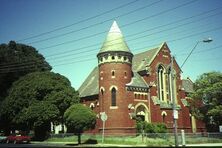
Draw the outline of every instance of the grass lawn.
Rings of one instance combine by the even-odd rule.
[[[139,136],[105,136],[104,140],[104,144],[112,144],[131,145],[138,145],[157,146],[168,146],[174,144],[174,138],[173,136],[169,136],[165,138],[152,138],[144,137],[143,140],[141,135]],[[198,137],[186,137],[186,144],[206,143],[221,143],[222,141],[222,139],[218,138]],[[81,137],[81,141],[82,143],[91,144],[97,144],[95,143],[101,144],[102,142],[102,136],[100,135],[91,135],[83,134]],[[72,144],[76,144],[77,142],[77,136],[71,135],[72,136],[57,137],[59,138],[54,137],[47,140],[44,142],[63,142]],[[179,143],[180,145],[181,143],[181,138],[180,136],[178,137]]]
[[[113,144],[130,145],[143,145],[154,146],[158,146],[169,145],[173,143],[165,139],[157,138],[150,138],[144,137],[143,141],[142,139],[142,136],[106,136],[104,139],[104,144]],[[102,136],[100,135],[87,135],[85,134],[81,136],[81,141],[82,143],[95,144],[97,143],[101,144],[102,142]],[[57,137],[50,138],[44,142],[58,142],[73,143],[71,144],[77,143],[77,136],[69,136],[65,137],[61,137],[55,138]]]

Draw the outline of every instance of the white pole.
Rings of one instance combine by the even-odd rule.
[[[177,127],[178,110],[177,112],[176,108],[176,103],[175,99],[176,99],[174,95],[174,85],[173,87],[174,83],[174,81],[175,77],[174,79],[173,68],[173,63],[174,57],[172,57],[171,60],[171,77],[172,81],[171,79],[172,84],[170,85],[172,85],[171,90],[171,99],[173,102],[173,114],[174,128],[175,143],[175,147],[178,147],[179,146],[178,143]]]
[[[186,145],[185,140],[185,134],[184,130],[181,130],[181,134],[182,142],[182,146],[185,146]]]
[[[103,126],[102,139],[102,143],[104,143],[104,131],[105,125],[105,121],[103,121]]]

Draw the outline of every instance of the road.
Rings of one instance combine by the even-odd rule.
[[[77,145],[73,144],[59,143],[49,143],[39,142],[35,142],[37,143],[25,144],[10,144],[0,143],[0,148],[10,148],[14,147],[21,148],[32,148],[43,147],[41,148],[48,147],[60,148],[63,147],[135,147],[139,146],[140,147],[148,147],[145,145],[129,145],[113,144],[98,144],[94,145],[90,144]],[[222,147],[222,143],[207,143],[203,144],[189,144],[185,146],[187,147]],[[174,147],[172,146],[162,145],[164,146],[162,147]],[[182,147],[181,145],[180,147]]]
[[[39,147],[37,148],[42,147],[40,148],[49,147],[59,148],[64,147],[74,147],[74,145],[57,144],[49,143],[51,144],[43,143],[39,143],[23,144],[11,144],[1,143],[0,146],[0,148],[13,148],[11,147],[15,148],[13,147],[22,148],[35,148]]]

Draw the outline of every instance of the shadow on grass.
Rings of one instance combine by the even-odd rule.
[[[88,139],[82,144],[98,144],[97,140],[95,139]]]
[[[84,142],[80,144],[98,144],[97,140],[93,139],[88,139]],[[68,146],[79,146],[79,144],[75,143],[77,144],[65,144]]]

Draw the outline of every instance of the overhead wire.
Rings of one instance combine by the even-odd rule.
[[[200,32],[190,35],[185,36],[177,39],[170,40],[167,42],[173,42],[177,40],[181,40],[189,37],[198,35],[204,33],[212,31],[215,31],[219,29],[222,29],[222,25],[221,27],[219,27],[212,29],[202,32]],[[72,62],[61,63],[56,65],[53,65],[54,67],[59,66],[66,64],[68,64],[75,63],[76,61]],[[97,58],[89,58],[85,59],[78,61],[77,62],[82,62],[90,60],[94,60]],[[146,46],[140,48],[134,49],[137,50],[143,49],[148,47]],[[15,71],[20,69],[15,69],[17,68],[11,70],[16,70],[14,71],[6,71],[9,72],[17,72]],[[5,72],[1,72],[1,71],[5,70],[9,70],[7,69],[0,69],[0,72],[0,73],[4,73]],[[156,44],[154,45],[158,45],[160,44]],[[25,68],[27,67],[22,67]],[[154,46],[153,44],[152,46]]]
[[[136,35],[140,34],[153,30],[163,27],[164,27],[177,23],[184,21],[188,19],[189,19],[200,16],[201,15],[205,15],[210,12],[217,10],[219,8],[208,11],[203,12],[197,15],[196,15],[189,17],[184,18],[177,21],[175,21],[165,24],[153,27],[136,33],[130,34],[123,37],[127,38],[132,37]],[[47,58],[59,55],[66,54],[70,54],[70,52],[76,51],[89,48],[90,47],[95,47],[93,46],[97,47],[97,46],[102,44],[103,43],[99,43],[97,44],[93,44],[86,46],[82,47],[69,50],[64,51],[57,53],[49,55],[46,55],[46,59]],[[196,20],[193,21],[185,24],[181,24],[180,26],[182,26],[193,23],[206,19],[210,17],[213,17],[217,15],[222,13],[222,12],[221,12],[208,16],[204,17],[200,19]],[[160,33],[161,32],[166,31],[166,29],[161,31],[156,32],[156,33]],[[171,29],[173,29],[179,27],[177,26],[176,26]],[[110,40],[112,41],[108,41],[111,42],[116,40]],[[148,37],[150,35],[149,33]],[[129,41],[131,40],[126,40]],[[169,30],[168,28],[167,30]],[[153,32],[152,34],[154,34]],[[142,37],[144,37],[143,35]]]
[[[8,66],[12,67],[27,65],[24,63],[19,63],[21,64],[11,65],[5,65],[1,66],[0,64],[1,68],[10,67]],[[168,29],[164,29],[166,30],[159,31],[148,35],[148,36],[153,34],[158,33],[160,32],[170,30]],[[85,53],[85,51],[83,51],[79,53],[75,53],[75,55],[83,53]],[[136,39],[126,40],[129,41],[138,39],[137,37]],[[33,64],[33,62],[29,62],[31,63],[26,63],[29,64]],[[200,20],[206,18],[205,16],[204,18],[198,19]],[[180,25],[176,27],[180,27],[181,25],[185,25],[183,24]],[[211,16],[207,16],[209,17],[213,16],[212,14]],[[172,28],[170,29],[172,29],[176,28],[174,27]],[[86,52],[90,52],[88,51],[90,50],[86,51]],[[69,54],[69,56],[71,55],[73,54]],[[187,24],[189,23],[184,23]],[[65,57],[67,56],[62,56]],[[194,20],[193,22],[195,22]],[[138,37],[140,38],[142,37]],[[95,50],[97,50],[96,48]],[[92,51],[91,49],[90,51]]]
[[[46,41],[60,37],[64,36],[77,32],[87,29],[91,28],[95,26],[97,26],[109,21],[114,20],[121,17],[126,16],[133,13],[141,10],[152,6],[164,0],[158,0],[160,1],[156,1],[152,3],[141,7],[123,14],[117,16],[104,20],[104,21],[93,24],[79,29],[71,31],[57,35],[47,38],[31,42],[27,43],[28,44],[33,44]],[[107,31],[105,31],[103,32],[98,33],[100,34],[94,34],[97,35],[101,34],[103,33]],[[90,35],[89,37],[91,37]]]
[[[184,3],[185,4],[180,5],[171,9],[172,10],[179,7],[184,6],[191,3],[191,2],[194,2],[194,1],[191,1],[187,3]],[[97,46],[98,44],[90,45],[90,46],[87,46],[87,47],[90,47],[90,46]],[[153,5],[157,3],[151,3],[150,5]],[[169,11],[170,9],[166,10],[164,12]],[[147,7],[148,5],[145,6],[143,7]],[[210,11],[214,11],[214,10],[211,10],[209,11],[210,12]],[[83,49],[83,48],[79,48],[79,49]],[[160,1],[157,1],[157,2],[160,2]],[[192,18],[192,17],[189,17],[189,18]],[[137,34],[134,34],[132,36]],[[0,66],[2,65],[0,64]],[[139,34],[139,33],[136,33]],[[86,47],[83,47],[86,48]],[[215,9],[216,10],[216,9]],[[135,11],[135,10],[134,11]],[[132,12],[132,11],[131,11]]]
[[[90,56],[90,54],[79,56],[80,55],[80,54],[89,53],[93,51],[97,51],[98,50],[97,48],[93,48],[93,49],[85,51],[78,52],[76,53],[77,52],[70,54],[61,56],[54,58],[47,59],[48,61],[52,61],[52,60],[57,62],[62,61],[57,59],[59,59],[66,58],[71,56],[73,59],[73,56],[77,56],[79,57],[74,57],[76,58],[74,59],[79,58],[86,56]],[[125,40],[126,42],[133,41],[133,42],[141,38],[142,37],[138,37],[138,38],[131,39],[129,40]],[[201,29],[199,28],[206,25],[204,24],[195,28],[192,28],[196,31],[197,29]],[[185,31],[183,30],[181,31],[179,31],[174,34],[177,34],[182,33]],[[141,42],[138,42],[134,43],[134,45],[137,44],[141,44]],[[145,36],[141,36],[143,37],[147,37],[151,35],[150,33],[149,35]],[[158,37],[159,40],[161,37]],[[111,46],[114,44],[109,45]],[[165,35],[168,36],[170,35]],[[158,31],[157,33],[159,33]],[[118,44],[117,42],[116,44]],[[69,60],[68,58],[67,60]]]
[[[139,20],[133,21],[131,22],[120,26],[120,28],[125,28],[123,27],[129,26],[136,23],[152,18],[162,14],[165,14],[166,13],[174,10],[185,6],[193,3],[197,1],[196,0],[192,0],[192,1],[187,2],[179,5],[175,7],[168,9],[152,15],[147,17],[141,18],[143,19],[137,19]],[[75,42],[86,39],[100,35],[105,33],[107,32],[106,30],[104,31],[93,34],[80,38],[72,40],[67,41],[60,43],[45,47],[40,48],[37,50],[42,50],[51,48],[59,46],[66,44],[74,43]]]
[[[87,18],[73,23],[68,25],[56,28],[49,31],[44,32],[39,34],[28,37],[27,38],[19,39],[18,42],[27,40],[42,36],[48,34],[64,29],[78,24],[94,19],[103,15],[107,14],[111,12],[127,6],[137,2],[140,0],[135,0],[130,2],[129,2],[121,5],[115,8],[113,8],[104,12],[98,14]]]

